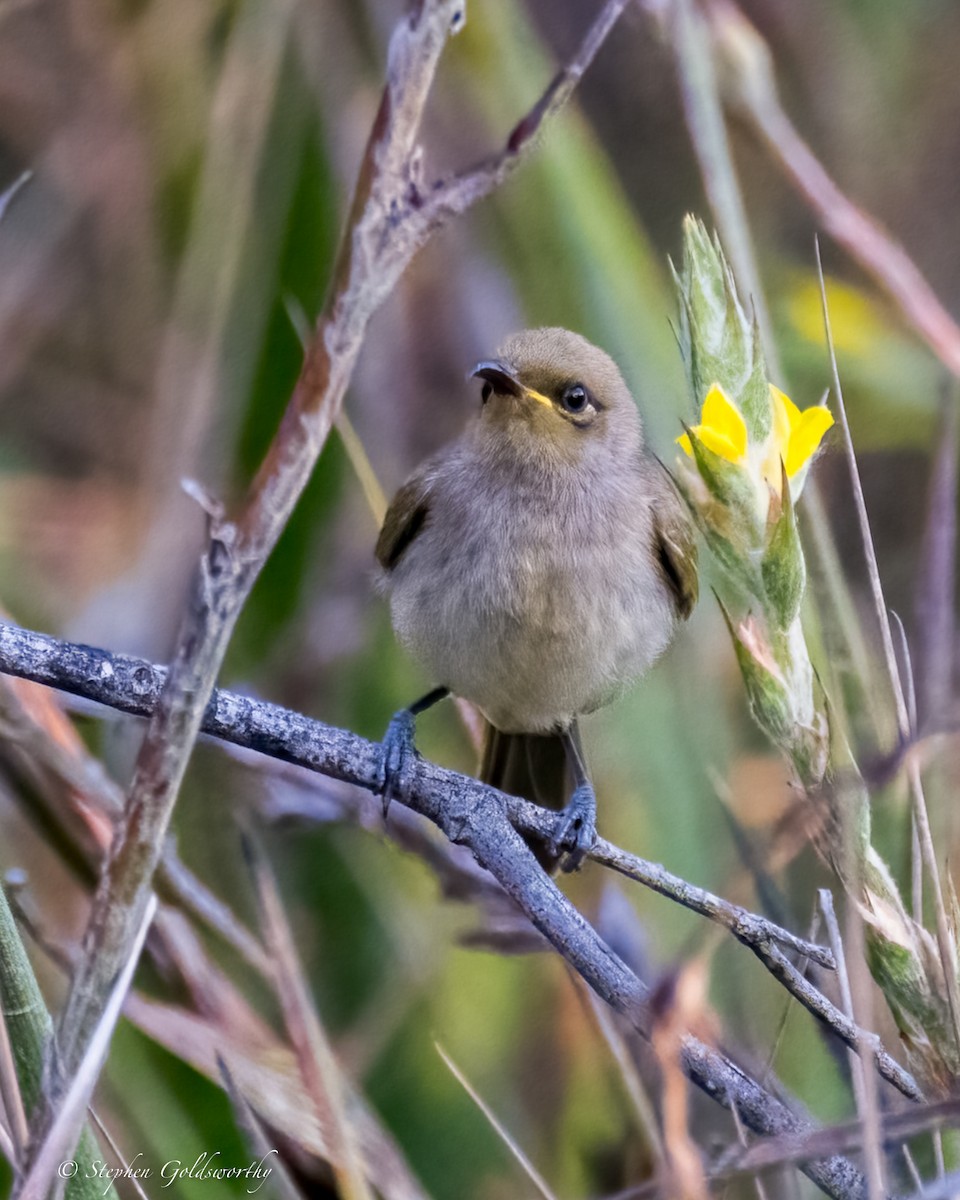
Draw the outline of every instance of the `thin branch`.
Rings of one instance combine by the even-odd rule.
[[[793,934],[765,918],[715,895],[670,873],[660,865],[640,858],[600,838],[588,855],[593,861],[610,868],[724,927],[742,944],[756,951],[772,942],[807,958],[830,970],[835,968],[834,957],[830,949]]]
[[[450,218],[488,193],[517,165],[535,130],[563,104],[627,0],[609,0],[572,65],[555,79],[528,119],[530,132],[515,133],[498,162],[432,190],[426,203],[417,185],[419,126],[440,57],[450,33],[462,25],[462,4],[455,0],[426,0],[396,27],[389,48],[386,86],[363,160],[329,296],[280,427],[235,520],[228,520],[214,501],[204,500],[210,518],[209,543],[198,564],[170,669],[149,720],[128,795],[124,818],[93,902],[77,971],[59,1025],[61,1056],[59,1076],[51,1081],[54,1103],[82,1059],[119,969],[128,957],[152,891],[152,882],[179,789],[216,677],[240,611],[309,478],[340,408],[369,320],[427,238]]]
[[[886,1053],[876,1036],[859,1029],[790,962],[779,945],[830,968],[834,961],[825,948],[792,934],[757,915],[725,901],[599,838],[589,857],[719,923],[756,954],[773,976],[817,1018],[825,1023],[852,1049],[867,1045],[875,1057],[879,1073],[909,1099],[922,1100],[922,1092],[910,1074]],[[231,743],[376,792],[380,784],[381,748],[348,732],[267,703],[218,689],[213,695],[201,725],[204,732]],[[65,642],[0,622],[0,670],[66,690],[134,715],[148,716],[162,691],[166,670],[139,659]],[[553,814],[524,801],[506,796],[471,779],[432,764],[422,764],[430,770],[442,797],[464,785],[505,808],[510,823],[521,832],[547,838],[552,830]],[[444,827],[415,797],[409,806]]]
[[[791,1136],[756,1142],[744,1149],[734,1148],[724,1153],[716,1165],[716,1178],[733,1173],[757,1171],[790,1164],[811,1153],[852,1153],[860,1150],[863,1144],[864,1132],[862,1122],[858,1119],[820,1129],[797,1140]],[[880,1114],[880,1128],[884,1144],[889,1146],[943,1128],[955,1128],[960,1118],[960,1100],[950,1099],[933,1104],[913,1106],[898,1112]]]
[[[511,821],[528,832],[546,833],[552,816],[534,805],[508,798],[488,786],[415,756],[404,767],[396,787],[397,800],[432,820],[452,842],[467,845],[483,867],[490,871],[538,930],[606,1002],[644,1033],[647,988],[630,972],[539,867]],[[376,792],[379,786],[383,749],[345,730],[322,724],[293,712],[221,690],[214,693],[202,723],[206,733]],[[69,644],[0,623],[0,668],[110,704],[124,711],[146,715],[161,693],[164,671],[141,660]],[[807,1130],[809,1123],[722,1055],[690,1037],[683,1045],[683,1065],[688,1077],[721,1104],[736,1103],[745,1126],[760,1134]],[[804,1169],[830,1196],[861,1196],[863,1179],[848,1162],[808,1163]],[[899,1068],[906,1093],[920,1095],[911,1077]],[[800,975],[773,945],[770,956],[780,956],[782,970]],[[854,1040],[868,1035],[847,1029]]]

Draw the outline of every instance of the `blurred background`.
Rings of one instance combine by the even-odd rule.
[[[398,0],[115,0],[9,0],[0,11],[0,187],[31,171],[0,223],[0,607],[22,625],[163,662],[168,656],[204,530],[202,512],[180,487],[193,478],[230,503],[240,497],[276,427],[300,366],[300,328],[320,311],[352,184],[380,92],[388,36],[404,7]],[[609,1196],[648,1177],[653,1154],[591,1004],[552,955],[498,953],[521,947],[484,906],[443,896],[442,875],[412,832],[405,847],[383,837],[375,809],[351,807],[316,781],[201,743],[179,803],[175,832],[182,861],[251,928],[256,919],[236,818],[259,821],[311,988],[342,1065],[431,1197],[497,1198],[531,1193],[509,1153],[435,1050],[441,1043],[561,1196]],[[676,306],[667,259],[678,254],[684,213],[710,217],[680,101],[673,53],[648,10],[630,8],[567,109],[507,186],[428,245],[371,325],[345,408],[379,483],[389,496],[421,458],[458,432],[478,400],[465,371],[518,327],[557,323],[579,330],[614,354],[635,391],[654,447],[670,462],[674,439],[694,414],[671,324]],[[709,586],[709,564],[699,610],[665,660],[626,700],[590,719],[586,731],[604,836],[708,888],[804,929],[823,874],[793,807],[785,769],[751,724],[733,652]],[[745,0],[744,10],[771,45],[785,107],[832,176],[902,241],[949,309],[960,308],[960,242],[953,237],[960,184],[960,8],[950,0],[904,5],[893,0]],[[335,433],[238,626],[220,682],[379,739],[391,713],[430,687],[395,643],[372,572],[376,522],[343,440]],[[824,242],[839,360],[888,600],[922,656],[918,609],[932,465],[942,438],[943,371],[843,254]],[[752,1064],[767,1065],[823,1121],[853,1111],[846,1074],[805,1015],[787,1001],[750,955],[677,907],[588,867],[563,886],[650,980],[703,953],[724,1042]],[[498,147],[580,39],[598,7],[590,0],[477,1],[444,56],[423,134],[427,177],[466,166]],[[213,1064],[178,1043],[176,1019],[198,1007],[160,952],[138,982],[145,1009],[120,1026],[100,1094],[100,1112],[127,1156],[188,1160],[205,1150],[248,1157]],[[64,990],[50,947],[70,947],[83,928],[93,858],[104,837],[77,787],[34,767],[14,737],[1,753],[0,867],[19,872],[21,902],[38,927],[31,951],[52,1009]],[[814,262],[815,221],[761,149],[734,123],[734,148],[786,378],[777,381],[804,408],[829,386]],[[815,471],[870,659],[875,642],[846,470],[834,439]],[[123,788],[142,732],[137,722],[70,705],[80,744],[52,712],[42,718],[78,760],[88,751]],[[421,751],[470,772],[476,755],[453,706],[442,706],[420,721]],[[269,1026],[277,1014],[264,983],[218,938],[199,932],[204,955]],[[878,841],[898,878],[908,879],[906,799],[894,785],[877,791]],[[943,746],[931,801],[940,857],[956,856],[955,754]],[[936,724],[951,722],[953,640],[937,650]],[[728,1119],[699,1101],[694,1116],[700,1146],[730,1141]],[[243,1194],[242,1183],[182,1180],[166,1194],[208,1200]],[[856,747],[869,760],[888,747],[889,712]],[[302,1166],[315,1195],[332,1195],[316,1162]],[[771,1195],[813,1194],[786,1174]]]

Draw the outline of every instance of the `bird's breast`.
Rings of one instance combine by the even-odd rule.
[[[481,472],[437,480],[429,520],[394,571],[391,601],[394,624],[401,638],[435,680],[477,704],[494,725],[506,731],[535,732],[554,728],[613,699],[662,652],[673,630],[674,616],[652,558],[649,501],[638,477],[633,486],[610,488],[602,479],[587,487],[574,480],[558,487],[507,479],[483,484]]]

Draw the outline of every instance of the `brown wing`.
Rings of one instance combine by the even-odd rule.
[[[662,499],[654,507],[653,549],[663,577],[675,600],[678,616],[686,620],[691,614],[699,597],[698,558],[697,544],[693,524],[685,503],[678,493],[665,468],[663,468],[664,484]]]
[[[403,554],[424,526],[429,516],[430,499],[428,480],[422,472],[412,477],[399,489],[387,510],[375,549],[376,558],[385,571],[390,571],[396,566]]]

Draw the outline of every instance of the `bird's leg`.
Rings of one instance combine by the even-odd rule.
[[[397,792],[410,758],[416,754],[415,743],[415,725],[417,716],[449,695],[449,689],[441,686],[434,689],[413,704],[395,713],[388,726],[382,742],[382,756],[379,783],[379,791],[382,797],[384,818],[386,819],[392,799]]]
[[[568,803],[558,816],[550,843],[551,853],[559,859],[563,856],[562,871],[569,872],[577,869],[596,841],[596,801],[594,789],[589,780],[575,723],[560,734],[575,783],[575,788]]]

